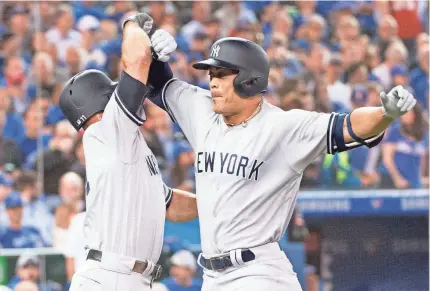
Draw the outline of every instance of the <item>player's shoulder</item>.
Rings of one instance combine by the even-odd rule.
[[[190,94],[189,98],[190,97],[196,97],[191,95],[198,95],[203,96],[209,98],[211,98],[211,94],[209,90],[200,87],[181,80],[174,78],[167,82],[163,90],[163,96],[165,93],[167,89],[169,92],[174,92],[177,94],[185,93]]]
[[[90,154],[97,155],[98,153],[102,154],[103,153],[103,149],[107,149],[106,137],[104,136],[104,132],[101,127],[100,128],[101,124],[100,122],[96,122],[88,127],[85,131],[83,135],[83,144],[84,150]]]
[[[302,122],[304,119],[321,114],[316,112],[303,110],[301,109],[294,109],[286,111],[285,111],[278,107],[272,105],[271,104],[269,108],[270,112],[269,116],[277,121],[277,122],[281,122],[290,124],[296,124]]]

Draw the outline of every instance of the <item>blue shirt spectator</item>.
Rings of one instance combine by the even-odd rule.
[[[414,110],[409,112],[401,117],[400,122],[390,128],[387,135],[382,148],[383,159],[384,163],[382,167],[382,174],[387,178],[391,178],[391,186],[389,181],[385,181],[387,187],[394,186],[397,188],[417,188],[421,187],[421,166],[422,158],[428,148],[428,136],[424,137],[424,130],[419,108],[415,106]]]
[[[415,96],[417,100],[425,109],[429,108],[428,100],[429,92],[429,75],[421,68],[419,67],[412,70],[409,77],[409,84],[415,92]]]
[[[17,184],[22,191],[26,191],[28,193],[27,195],[31,198],[27,201],[23,201],[23,225],[37,229],[41,236],[44,242],[48,246],[52,246],[52,231],[54,223],[53,215],[50,211],[48,204],[47,199],[45,195],[36,193],[37,189],[36,181],[35,177],[31,174],[27,174],[24,172],[17,180]],[[27,181],[22,178],[26,177]],[[33,179],[28,181],[28,178]]]
[[[26,136],[17,142],[22,152],[24,161],[33,153],[37,151],[38,147],[38,138],[34,138]],[[43,149],[47,148],[52,137],[52,135],[46,134],[45,136],[45,134],[41,136],[41,142]]]
[[[0,174],[0,232],[5,229],[8,225],[9,223],[9,219],[6,213],[6,209],[4,200],[3,199],[9,195],[12,190],[13,182],[13,181],[3,174]]]
[[[45,119],[45,124],[48,125],[53,125],[66,118],[59,105],[50,105],[48,109],[47,115]]]
[[[202,287],[202,280],[199,278],[194,278],[196,270],[196,259],[190,251],[186,250],[180,250],[173,255],[171,259],[172,266],[170,272],[171,277],[169,277],[161,281],[170,291],[200,291]]]
[[[6,116],[6,118],[3,129],[3,136],[17,142],[21,140],[25,137],[25,131],[22,117],[19,113],[11,112],[9,112]]]
[[[106,13],[104,8],[97,5],[97,2],[85,1],[86,2],[77,1],[73,1],[72,4],[73,15],[76,22],[82,17],[86,15],[91,15],[101,20],[108,18],[109,18],[107,14]]]
[[[192,278],[189,286],[184,286],[177,282],[175,278],[173,277],[168,277],[161,282],[167,287],[169,291],[200,291],[202,287],[202,280],[198,278]]]
[[[47,148],[52,137],[52,134],[40,134],[40,126],[43,121],[43,113],[38,109],[37,105],[33,101],[23,114],[24,122],[25,134],[22,138],[16,141],[22,152],[24,161],[33,153],[37,151],[38,147],[38,139],[40,136],[42,149]]]
[[[23,227],[19,229],[13,229],[9,227],[5,229],[5,230],[0,239],[0,245],[4,248],[40,248],[45,246],[38,230],[32,227]]]
[[[23,207],[23,203],[19,192],[13,192],[7,196],[5,200],[5,204],[6,212],[9,217],[9,225],[0,236],[0,245],[4,248],[33,248],[44,247],[45,245],[41,236],[38,230],[32,227],[22,226]]]
[[[17,261],[15,269],[15,276],[12,277],[8,283],[8,287],[12,289],[16,288],[19,283],[23,281],[30,281],[34,283],[38,286],[38,291],[52,291],[53,289],[48,284],[40,283],[40,262],[37,256],[30,252],[25,252],[21,254]],[[54,284],[54,282],[51,283]]]
[[[107,71],[110,65],[111,65],[111,61],[112,57],[121,55],[121,49],[122,39],[118,38],[118,39],[107,41],[94,47],[90,53],[87,60],[86,69],[96,69],[104,71]]]

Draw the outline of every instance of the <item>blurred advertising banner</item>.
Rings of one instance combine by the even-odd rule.
[[[324,282],[325,290],[358,291],[380,291],[384,290],[397,291],[422,291],[429,290],[429,265],[428,216],[374,216],[358,217],[348,217],[310,218],[306,220],[310,227],[311,233],[310,239],[305,243],[308,264],[316,265],[320,277]]]

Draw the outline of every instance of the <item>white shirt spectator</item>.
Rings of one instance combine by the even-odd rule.
[[[69,245],[69,233],[68,229],[61,228],[55,225],[53,227],[53,246],[60,251],[64,253],[66,253],[68,245]]]
[[[372,73],[379,79],[385,90],[389,90],[392,82],[389,66],[388,68],[387,64],[382,63],[373,69]]]
[[[74,30],[69,31],[67,36],[65,37],[62,36],[57,28],[53,28],[46,32],[47,41],[51,43],[56,44],[57,51],[59,60],[63,62],[65,61],[66,53],[67,49],[72,46],[76,46],[77,47],[80,45],[81,41],[81,34],[78,32]]]
[[[84,226],[85,212],[81,212],[72,218],[68,231],[68,243],[65,252],[65,256],[68,258],[74,258],[75,268],[75,272],[83,265],[86,259],[85,243],[84,230],[83,231]]]
[[[330,85],[327,86],[328,96],[331,101],[339,103],[345,106],[345,108],[350,109],[351,109],[351,103],[350,99],[351,93],[351,87],[337,80],[334,84]]]
[[[204,26],[198,21],[197,20],[193,20],[189,22],[182,27],[182,33],[185,38],[189,41],[191,41],[196,33],[204,30]]]
[[[238,21],[245,21],[251,23],[257,23],[257,18],[254,12],[250,10],[242,3],[234,5],[240,5],[238,13],[232,8],[231,3],[226,3],[219,9],[214,13],[215,17],[222,20],[221,24],[222,26],[222,35],[227,36],[231,29],[235,27]]]
[[[88,30],[95,30],[99,29],[100,25],[100,24],[99,20],[95,17],[91,15],[86,15],[82,17],[81,17],[78,22],[77,25],[78,30],[81,32]]]
[[[180,250],[175,253],[171,258],[171,264],[174,265],[182,267],[186,267],[193,270],[196,270],[197,266],[196,262],[196,258],[194,256],[190,251],[186,250]]]

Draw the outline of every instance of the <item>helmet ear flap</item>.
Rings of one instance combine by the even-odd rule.
[[[238,75],[236,77],[233,82],[234,87],[236,92],[240,97],[245,98],[251,97],[263,92],[267,87],[268,80],[264,80],[261,76],[256,76],[246,72],[247,71],[240,70]]]
[[[253,78],[245,81],[244,84],[244,85],[246,88],[250,88],[256,84],[257,82],[258,76],[257,78]]]

